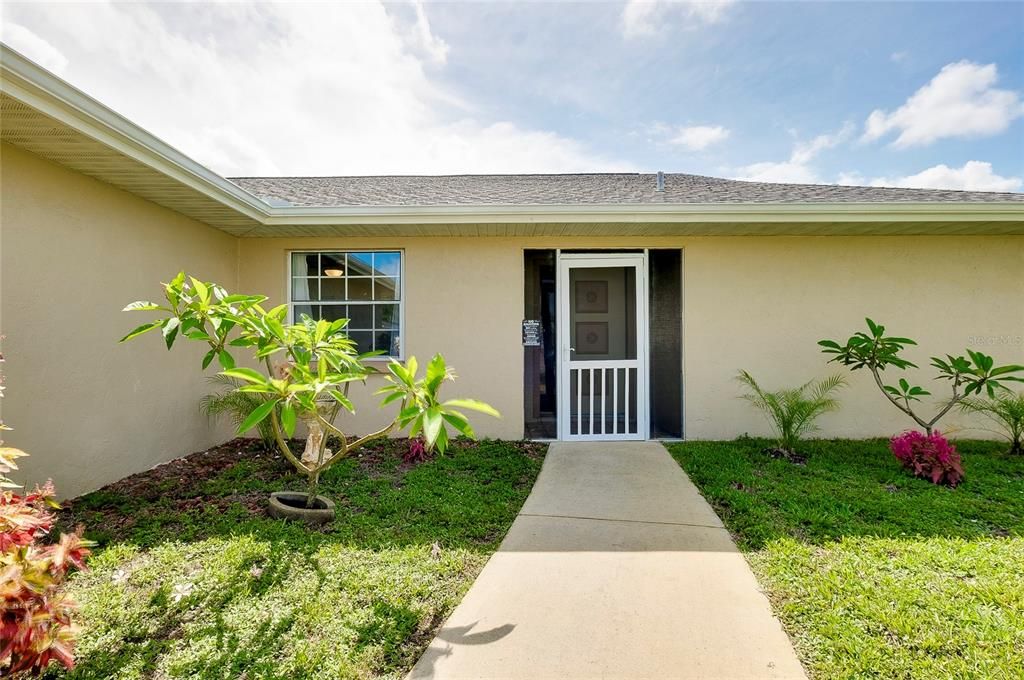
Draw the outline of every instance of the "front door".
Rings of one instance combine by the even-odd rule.
[[[559,365],[559,438],[565,440],[645,440],[649,432],[647,377],[647,260],[643,254],[564,254],[559,257],[558,297],[559,301],[558,336],[560,340]]]

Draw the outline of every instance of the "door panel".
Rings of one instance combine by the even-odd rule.
[[[564,255],[559,262],[559,326],[564,329],[560,357],[560,388],[559,433],[561,439],[647,439],[648,433],[646,314],[646,270],[644,257],[636,255]]]

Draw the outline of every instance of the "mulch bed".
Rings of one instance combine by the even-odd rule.
[[[246,477],[268,481],[296,475],[294,468],[273,448],[268,448],[259,439],[237,438],[209,449],[172,460],[145,471],[131,475],[84,496],[62,502],[54,535],[72,530],[80,524],[101,528],[109,541],[125,538],[140,516],[157,512],[185,513],[207,509],[224,511],[237,504],[255,516],[267,516],[267,491],[257,491],[212,495],[203,491],[203,484],[244,460],[248,463]],[[406,438],[376,440],[350,456],[369,477],[395,475],[399,485],[403,474],[419,463],[403,461],[395,466],[396,459],[401,460],[410,445]],[[534,459],[543,458],[546,445],[521,441],[518,445],[524,454]],[[450,442],[450,452],[470,448],[476,444],[464,438]],[[292,451],[299,455],[304,447],[304,440],[291,440]]]

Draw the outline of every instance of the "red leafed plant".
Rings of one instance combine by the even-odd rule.
[[[0,438],[0,518],[0,674],[2,678],[17,673],[40,674],[54,659],[70,669],[74,664],[73,649],[77,630],[71,620],[75,605],[63,588],[65,580],[71,568],[83,569],[91,542],[82,539],[80,527],[75,533],[62,535],[56,544],[43,545],[42,541],[52,529],[54,517],[50,509],[59,507],[54,499],[54,489],[51,481],[27,494],[18,494],[10,489],[19,487],[5,475],[16,468],[15,459],[27,455],[22,451],[4,446]],[[0,423],[0,431],[11,429]]]
[[[417,464],[425,462],[430,459],[430,455],[423,440],[418,437],[408,439],[408,446],[403,455],[403,461],[408,464]]]
[[[961,458],[954,445],[947,440],[936,430],[929,435],[918,431],[907,431],[890,439],[890,448],[895,456],[905,468],[913,472],[915,476],[927,479],[933,483],[955,487],[965,478]]]

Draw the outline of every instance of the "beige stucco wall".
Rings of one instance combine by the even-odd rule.
[[[298,249],[403,249],[406,255],[405,348],[422,359],[437,351],[444,353],[460,376],[449,393],[485,399],[503,411],[502,421],[476,418],[479,433],[497,437],[520,437],[523,432],[523,354],[519,336],[523,305],[523,248],[603,248],[676,247],[684,249],[684,349],[685,435],[689,438],[732,438],[744,433],[767,434],[764,421],[741,400],[733,378],[738,368],[748,369],[768,388],[791,385],[838,370],[818,351],[816,340],[826,337],[844,338],[871,315],[897,333],[918,339],[922,346],[909,355],[924,367],[929,355],[980,348],[1003,362],[1024,362],[1024,237],[830,237],[528,238],[461,237],[241,239],[239,290],[267,294],[277,303],[286,296],[287,251]],[[823,435],[857,437],[891,434],[912,425],[879,395],[868,374],[855,373],[843,398],[843,411],[823,418]],[[369,390],[356,388],[357,415],[342,420],[355,432],[363,432],[385,420]],[[920,379],[938,394],[946,385],[932,381],[926,369]],[[946,421],[947,426],[971,424],[957,414]]]
[[[157,334],[120,346],[117,339],[146,316],[119,312],[128,300],[159,296],[158,284],[180,268],[238,291],[262,293],[281,303],[286,296],[288,251],[299,249],[399,249],[405,252],[405,349],[423,360],[442,351],[460,377],[447,394],[485,399],[503,411],[504,419],[474,418],[481,435],[514,439],[523,435],[523,351],[519,340],[523,305],[523,250],[527,248],[681,248],[684,252],[684,427],[687,438],[724,438],[768,432],[765,422],[736,396],[735,371],[744,367],[769,387],[794,384],[832,371],[814,343],[821,337],[845,337],[867,314],[923,344],[911,357],[926,366],[928,355],[979,347],[1003,362],[1024,363],[1024,237],[721,237],[595,238],[428,237],[235,239],[195,221],[5,144],[0,151],[0,332],[4,332],[8,396],[2,404],[4,420],[16,428],[6,439],[31,453],[18,479],[31,482],[53,477],[63,497],[75,495],[179,455],[207,447],[232,436],[228,427],[210,427],[196,403],[209,390],[199,370],[200,346],[165,351]],[[911,424],[882,399],[866,374],[854,374],[841,412],[822,419],[825,436],[889,435]],[[355,434],[385,423],[392,413],[378,410],[372,386],[353,388],[358,412],[339,423]],[[924,371],[923,384],[942,390]],[[956,414],[947,425],[970,425]]]
[[[196,402],[208,389],[199,371],[202,352],[198,346],[167,353],[157,333],[120,346],[116,340],[145,319],[144,313],[128,314],[120,311],[128,301],[159,296],[159,284],[184,266],[197,275],[234,286],[237,275],[237,240],[219,231],[103,183],[41,159],[13,146],[2,146],[0,222],[0,329],[5,335],[7,396],[3,401],[3,418],[13,429],[6,441],[30,453],[16,479],[27,482],[54,480],[61,496],[72,496],[181,455],[212,445],[231,436],[225,428],[211,428]]]

